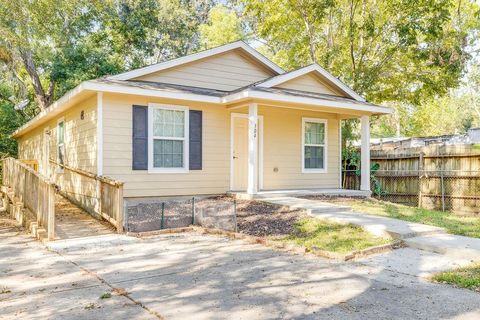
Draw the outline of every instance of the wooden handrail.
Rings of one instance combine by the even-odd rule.
[[[44,176],[40,173],[36,171],[31,167],[20,160],[10,157],[6,157],[8,158],[3,158],[2,161],[9,159],[11,159],[17,162],[17,164],[25,169],[31,173],[39,178],[48,182],[49,180],[48,178]]]
[[[63,164],[61,164],[52,159],[49,159],[50,162],[63,168],[67,170],[81,175],[92,179],[97,180],[116,187],[119,187],[124,185],[124,183],[120,181],[114,180],[110,178],[104,176],[100,176],[96,174],[77,168],[71,167],[67,165]]]

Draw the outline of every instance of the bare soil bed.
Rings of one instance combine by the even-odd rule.
[[[304,211],[300,210],[288,210],[288,209],[270,204],[257,201],[249,201],[239,200],[237,203],[237,221],[238,231],[247,234],[254,236],[286,236],[293,233],[295,223],[304,218],[308,217]]]

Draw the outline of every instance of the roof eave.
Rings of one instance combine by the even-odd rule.
[[[228,104],[234,103],[248,99],[260,99],[286,103],[299,104],[337,109],[342,109],[346,111],[351,110],[363,112],[373,115],[380,115],[391,114],[395,111],[393,108],[358,102],[354,100],[350,101],[332,101],[327,99],[308,97],[302,97],[289,95],[285,94],[251,90],[247,90],[236,93],[223,97],[223,103]]]

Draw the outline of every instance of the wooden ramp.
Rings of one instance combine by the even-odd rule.
[[[55,240],[61,240],[111,234],[116,232],[115,228],[110,223],[96,219],[82,209],[63,197],[57,194],[55,197]]]

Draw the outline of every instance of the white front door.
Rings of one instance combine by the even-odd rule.
[[[244,117],[236,117],[236,116],[232,118],[233,124],[233,148],[232,152],[233,172],[232,190],[237,191],[244,191],[247,189],[248,177],[248,118]]]
[[[248,116],[245,114],[232,114],[232,156],[231,191],[246,191],[248,184]],[[263,146],[263,118],[259,116],[259,151],[258,153],[259,161],[257,162],[259,167],[257,171],[259,178],[258,184],[261,189],[262,186],[262,171],[263,164],[262,162],[263,154],[262,150]]]

